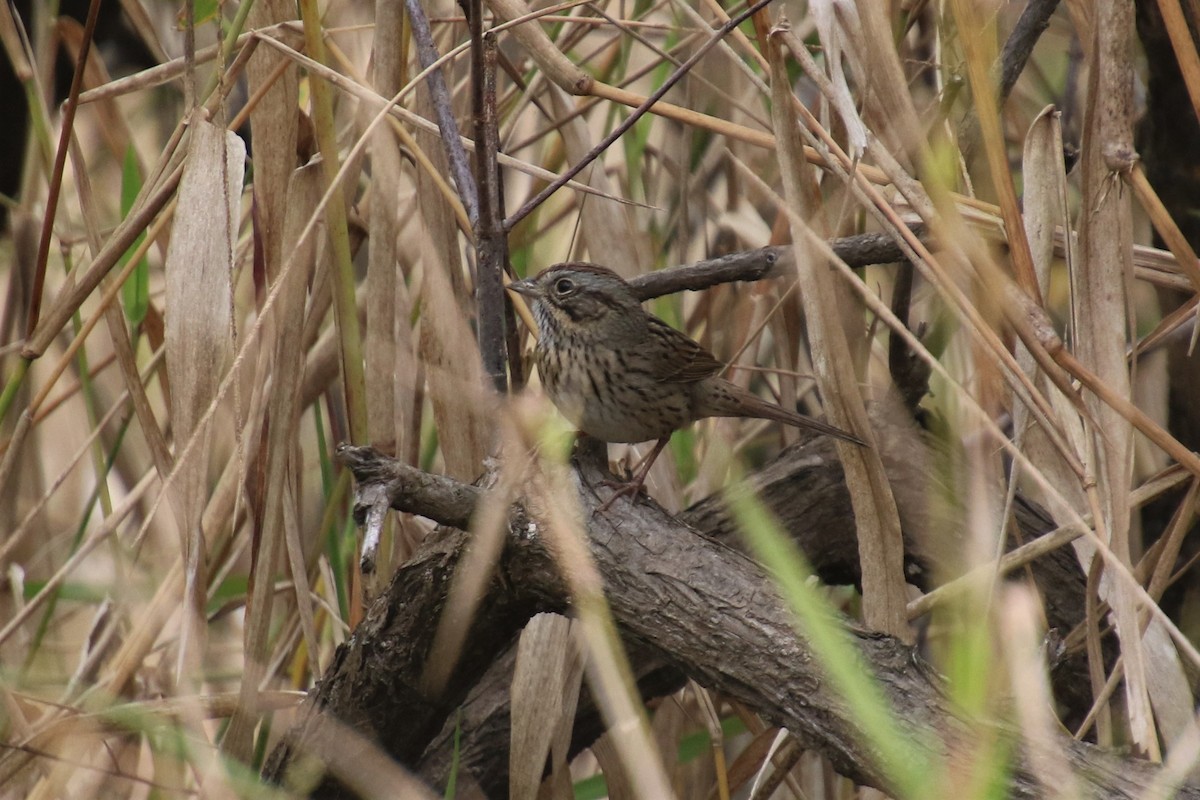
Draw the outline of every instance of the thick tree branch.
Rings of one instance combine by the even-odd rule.
[[[859,571],[857,543],[843,475],[832,444],[818,437],[783,451],[777,459],[747,479],[745,488],[763,500],[802,549],[819,578],[826,584],[857,584]],[[916,455],[924,446],[893,425],[880,441],[906,530],[906,575],[911,584],[932,589],[936,575],[955,575],[951,567],[937,562],[938,553],[957,552],[961,546],[929,533],[961,531],[961,525],[931,517],[928,500],[932,493],[929,476],[934,470],[921,466]],[[478,686],[462,710],[466,723],[458,747],[460,779],[470,774],[489,796],[503,796],[507,784],[509,723],[508,686],[511,681],[511,663],[496,662],[485,679],[498,688],[493,692]],[[1084,577],[1070,549],[1065,547],[1039,559],[1029,567],[1043,600],[1048,625],[1063,637],[1083,620]],[[1081,652],[1054,661],[1051,674],[1064,725],[1076,728],[1092,703],[1085,654]],[[678,515],[681,521],[735,549],[741,548],[741,540],[721,498],[714,495]],[[644,699],[666,696],[683,686],[686,675],[649,658],[637,644],[626,641]],[[423,755],[418,772],[436,786],[445,784],[454,750],[454,726],[451,720]],[[1031,540],[1054,527],[1044,513],[1018,498],[1010,548]],[[590,745],[602,730],[598,713],[585,692],[576,716],[572,753]]]
[[[590,551],[605,579],[614,616],[626,635],[675,664],[698,682],[743,702],[793,731],[807,746],[824,754],[840,772],[863,784],[882,786],[885,781],[849,724],[849,715],[790,622],[790,615],[754,562],[718,542],[700,536],[652,504],[631,505],[621,502],[601,516],[590,516]],[[265,775],[281,780],[317,708],[374,737],[401,764],[414,764],[424,746],[532,613],[567,607],[555,567],[538,532],[519,506],[512,509],[507,546],[456,671],[442,698],[424,698],[417,688],[433,627],[428,622],[440,613],[451,574],[470,537],[460,531],[440,529],[398,573],[353,637],[345,644],[309,702],[310,721],[299,725],[270,758]],[[866,665],[879,679],[902,725],[913,738],[936,742],[937,754],[955,758],[954,743],[962,740],[966,725],[950,711],[937,683],[910,650],[888,637],[852,632]],[[1092,797],[1130,797],[1154,775],[1157,768],[1139,761],[1116,759],[1092,747],[1063,738],[1061,746]],[[422,482],[404,504],[408,510],[444,508],[451,501],[445,486]],[[591,486],[607,475],[598,457],[578,463],[585,515],[598,503]],[[392,469],[365,450],[349,451],[361,476],[386,474]],[[1019,764],[1010,786],[1012,797],[1037,797],[1040,789]],[[319,796],[342,796],[337,786],[325,785]],[[1187,787],[1180,797],[1200,797],[1200,791]],[[475,493],[455,488],[464,499]]]

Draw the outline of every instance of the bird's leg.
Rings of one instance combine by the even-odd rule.
[[[613,494],[598,507],[594,513],[604,513],[620,496],[629,495],[635,497],[644,490],[644,484],[651,467],[670,440],[670,435],[659,439],[650,453],[645,457],[633,478],[628,481],[602,481],[601,484],[614,490]]]

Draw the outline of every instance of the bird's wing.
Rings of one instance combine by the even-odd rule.
[[[673,328],[659,318],[651,316],[650,323],[650,335],[661,342],[661,346],[648,348],[661,360],[654,373],[662,383],[691,383],[700,381],[717,373],[724,368],[724,364],[691,338]]]

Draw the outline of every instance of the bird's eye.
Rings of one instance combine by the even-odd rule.
[[[554,287],[556,293],[560,295],[565,295],[571,292],[575,287],[573,281],[568,278],[560,278],[555,282]]]

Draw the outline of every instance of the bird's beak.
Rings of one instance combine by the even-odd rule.
[[[522,280],[510,283],[506,288],[517,293],[531,298],[536,297],[539,293],[537,285],[532,278]]]

